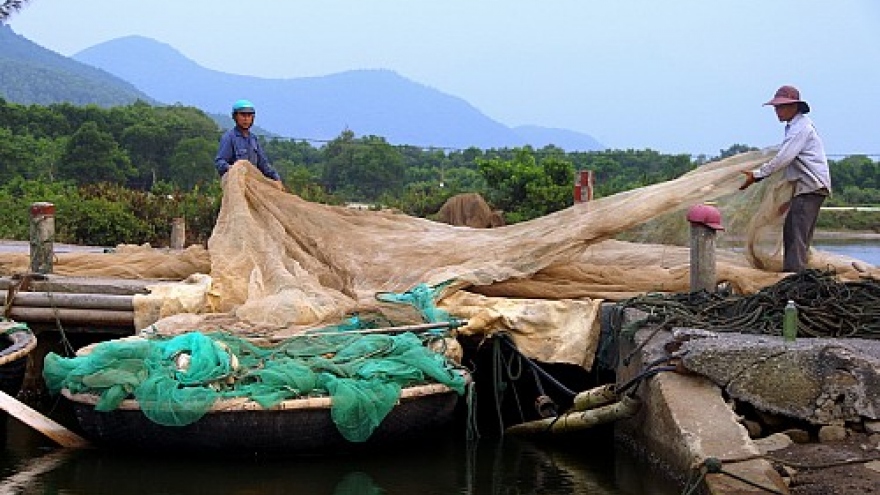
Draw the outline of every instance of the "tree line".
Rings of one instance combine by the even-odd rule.
[[[202,242],[211,234],[221,192],[213,162],[222,128],[200,109],[184,106],[153,106],[144,102],[107,108],[66,104],[20,105],[0,100],[0,204],[8,213],[13,206],[26,213],[27,201],[57,201],[58,214],[78,215],[59,236],[59,241],[100,245],[152,242],[167,238],[167,226],[173,216],[186,216],[192,242]],[[586,169],[594,171],[596,198],[675,178],[706,162],[752,149],[737,143],[715,157],[664,154],[651,150],[611,150],[591,152],[568,152],[554,146],[455,150],[389,144],[382,136],[358,136],[344,129],[337,138],[318,146],[308,141],[262,136],[264,147],[289,190],[308,200],[332,204],[359,202],[397,208],[413,216],[432,217],[449,197],[464,192],[479,192],[493,207],[502,210],[508,224],[539,217],[571,205],[575,171]],[[880,204],[880,164],[865,156],[849,156],[832,164],[835,193],[828,205]],[[6,221],[0,228],[0,238],[27,238],[26,219]]]

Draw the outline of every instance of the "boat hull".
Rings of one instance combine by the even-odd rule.
[[[0,390],[14,397],[19,393],[27,372],[28,355],[37,347],[37,341],[35,335],[29,330],[0,334]],[[8,325],[12,322],[1,322]],[[3,330],[3,325],[0,325],[0,330]]]
[[[456,393],[443,386],[433,386],[439,390],[435,393],[404,396],[380,424],[367,441],[360,443],[349,442],[339,432],[331,417],[328,398],[322,406],[298,407],[297,401],[285,401],[280,408],[262,409],[249,402],[246,408],[242,407],[225,410],[212,410],[196,422],[185,426],[164,426],[153,422],[127,400],[128,407],[106,412],[96,411],[92,400],[83,401],[81,396],[64,395],[72,400],[77,419],[85,435],[103,447],[130,450],[158,451],[168,453],[181,452],[238,456],[251,456],[255,454],[284,455],[321,455],[360,451],[416,439],[441,429],[453,420],[458,397]]]

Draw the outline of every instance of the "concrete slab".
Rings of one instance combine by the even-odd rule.
[[[705,493],[713,495],[736,495],[777,493],[789,493],[781,477],[761,454],[731,408],[724,400],[719,387],[706,378],[668,371],[640,380],[638,386],[631,389],[643,401],[643,407],[635,417],[617,422],[616,433],[622,444],[627,445],[672,476],[684,482],[704,476]],[[664,345],[672,340],[671,332],[649,328],[637,331],[632,341],[622,341],[620,347],[622,359],[618,372],[618,384],[624,384],[640,376],[648,366],[668,356]],[[708,466],[721,471],[714,473],[707,472]]]

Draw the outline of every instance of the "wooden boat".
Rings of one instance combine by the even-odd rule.
[[[136,400],[127,399],[116,410],[107,412],[95,411],[98,395],[71,393],[65,389],[61,393],[73,403],[75,414],[84,434],[99,445],[112,448],[173,452],[189,452],[252,455],[256,453],[278,455],[305,455],[360,451],[416,439],[438,431],[452,422],[459,397],[455,391],[440,383],[403,388],[399,401],[365,443],[351,443],[341,435],[331,417],[329,397],[289,400],[267,410],[255,402],[245,399],[228,399],[219,401],[197,422],[184,426],[164,426],[153,422],[142,413]]]
[[[8,321],[0,321],[0,390],[11,396],[17,395],[20,390],[26,374],[27,366],[27,356],[37,347],[37,338],[25,324],[6,320]]]

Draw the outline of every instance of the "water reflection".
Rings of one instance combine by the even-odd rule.
[[[49,442],[12,420],[0,469],[0,494],[45,495],[49,494],[84,495],[117,494],[199,494],[268,495],[293,493],[339,495],[370,494],[464,495],[565,494],[616,495],[678,495],[676,488],[641,468],[603,439],[589,438],[575,442],[544,444],[509,438],[497,441],[483,440],[469,446],[458,429],[395,450],[355,456],[274,459],[252,458],[241,460],[180,457],[169,451],[167,456],[145,456],[99,450],[64,451],[49,447]]]
[[[680,493],[675,485],[638,465],[630,458],[605,441],[593,442],[594,438],[587,436],[578,441],[556,442],[550,444],[538,443],[512,438],[489,444],[483,443],[477,448],[472,480],[473,484],[464,493],[503,495],[513,494],[596,495],[671,495]]]

